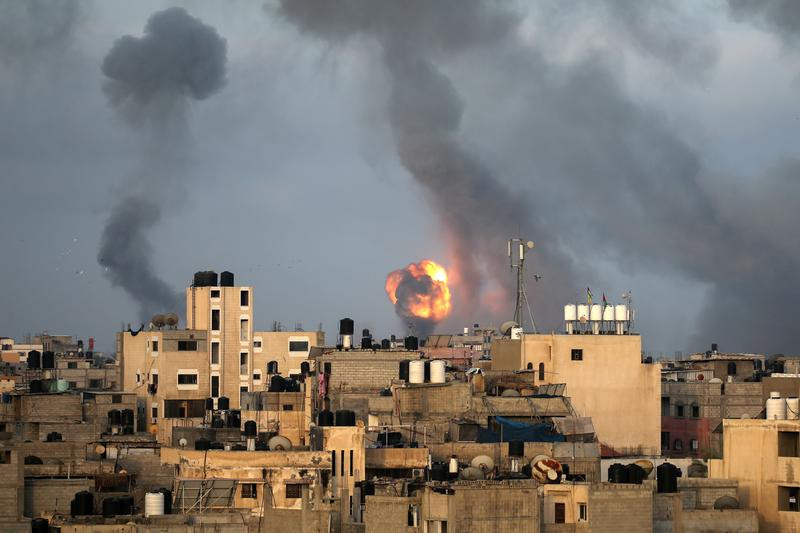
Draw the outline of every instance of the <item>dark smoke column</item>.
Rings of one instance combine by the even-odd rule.
[[[179,293],[167,285],[153,270],[148,232],[157,229],[165,205],[175,205],[174,198],[181,193],[181,186],[188,176],[185,162],[189,151],[188,105],[190,100],[202,100],[214,94],[224,86],[226,79],[226,43],[212,27],[191,16],[183,8],[172,8],[153,14],[148,20],[142,37],[124,36],[116,41],[101,65],[106,79],[104,89],[111,105],[141,137],[141,166],[136,174],[125,183],[128,192],[114,207],[104,229],[98,259],[113,285],[121,287],[139,304],[141,318],[146,321],[154,312],[177,311],[181,309]]]

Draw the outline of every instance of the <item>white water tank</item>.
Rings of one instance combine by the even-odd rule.
[[[785,420],[787,417],[787,403],[785,399],[781,398],[779,392],[771,392],[769,398],[766,403],[766,420]]]
[[[409,362],[409,383],[415,384],[419,384],[424,383],[425,369],[425,365],[424,361],[420,360],[413,360]]]
[[[456,456],[455,455],[450,458],[448,472],[451,474],[457,474],[458,472],[458,460]]]
[[[578,304],[577,307],[578,320],[584,320],[584,321],[589,319],[589,306],[586,304]]]
[[[593,321],[598,321],[598,322],[602,320],[602,306],[598,304],[593,304],[590,309],[590,320]]]
[[[568,322],[577,320],[577,308],[575,304],[568,304],[564,306],[564,321]]]
[[[618,304],[614,306],[615,320],[620,322],[627,321],[628,317],[627,309],[626,305],[622,304]]]
[[[786,399],[787,405],[787,419],[792,420],[796,420],[800,419],[800,398],[791,397]]]
[[[163,515],[164,513],[164,494],[160,492],[155,492],[153,493],[146,493],[145,498],[145,517]]]
[[[441,360],[434,360],[430,362],[430,383],[445,383],[445,369],[446,365],[445,361]]]
[[[603,309],[603,320],[606,321],[610,322],[614,320],[614,306],[612,305],[606,305]]]

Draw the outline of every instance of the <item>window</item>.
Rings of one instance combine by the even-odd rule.
[[[102,388],[102,379],[90,379],[89,382],[89,388],[93,389],[97,389]]]
[[[730,376],[735,376],[737,373],[737,367],[735,362],[729,362],[727,366],[727,375]]]
[[[205,399],[198,399],[196,400],[164,400],[164,418],[203,418],[205,415]]]
[[[240,376],[244,376],[248,375],[248,352],[240,352]]]
[[[10,464],[11,462],[11,452],[10,450],[6,450],[1,452],[0,453],[0,464]]]
[[[211,364],[216,365],[220,363],[219,359],[220,359],[220,342],[211,342]]]
[[[694,451],[697,451],[698,449],[698,440],[696,439],[691,439],[690,442],[690,449]]]
[[[122,395],[120,394],[112,394],[112,402],[113,404],[117,404],[122,403]]]
[[[675,439],[674,443],[673,444],[673,449],[678,452],[681,452],[683,448],[683,444],[681,439]]]
[[[68,364],[67,368],[70,369],[77,369],[77,362],[68,362]]]
[[[670,398],[665,396],[662,396],[661,401],[661,415],[664,416],[670,416]]]
[[[540,362],[538,368],[538,377],[539,381],[544,381],[545,379],[545,366],[543,362]]]
[[[158,417],[158,408],[157,406],[153,406],[151,409],[151,415],[153,419],[157,419]]]
[[[583,350],[581,349],[572,349],[571,352],[571,360],[576,361],[582,361],[583,359]]]
[[[261,379],[261,371],[259,370],[255,370],[253,374],[253,380],[256,381],[260,381]]]
[[[670,436],[669,432],[661,432],[661,446],[662,450],[669,450],[670,448]]]
[[[289,352],[307,352],[309,349],[309,341],[289,341]]]
[[[240,293],[240,305],[244,307],[248,306],[249,304],[249,291],[247,290],[242,290]]]
[[[212,376],[211,377],[211,397],[215,398],[219,397],[219,389],[220,377],[216,375]]]
[[[197,373],[178,373],[177,379],[178,385],[198,385],[198,377]]]
[[[579,516],[578,520],[581,521],[587,521],[588,519],[588,511],[587,504],[585,503],[580,503],[578,504],[579,512]]]
[[[283,411],[293,411],[293,404],[283,404],[282,409],[283,407]]]
[[[251,499],[257,499],[257,485],[253,483],[241,483],[241,497]]]
[[[565,503],[554,503],[554,522],[558,524],[565,523]]]
[[[800,498],[800,487],[779,486],[778,489],[779,511],[785,511],[796,512],[800,511],[800,507],[798,507],[798,498]]]
[[[68,388],[71,389],[76,389],[77,387],[77,382],[73,381],[69,381],[71,382],[68,382]]]
[[[799,447],[800,441],[800,432],[790,431],[778,431],[778,456],[783,457],[800,457],[800,451]]]
[[[220,331],[220,309],[212,309],[211,314],[211,327],[212,331]]]
[[[262,346],[262,341],[258,340],[260,341],[254,341],[253,344],[254,348],[261,348]]]
[[[197,340],[178,340],[178,351],[197,351]]]
[[[336,452],[334,449],[331,453],[331,468],[332,474],[335,478],[337,472],[336,467]]]
[[[286,498],[301,498],[301,484],[297,483],[287,483],[285,487],[286,493]]]
[[[152,384],[157,386],[159,382],[159,379],[157,371],[153,371],[155,372],[151,375],[151,380]]]
[[[341,449],[340,454],[340,474],[343,478],[345,475],[345,451]]]
[[[212,289],[210,292],[210,297],[213,298],[219,298],[220,296],[220,290],[218,289]]]
[[[349,454],[349,474],[352,478],[353,474],[353,469],[354,451],[350,449]]]
[[[700,416],[700,409],[699,405],[693,404],[692,403],[691,410],[691,414],[692,418],[699,418]]]
[[[244,341],[248,340],[249,336],[249,319],[240,319],[240,341]]]
[[[676,414],[674,415],[678,418],[683,418],[684,416],[684,406],[681,404],[676,404],[675,408]]]
[[[533,370],[533,363],[530,362],[526,364],[528,365],[526,366],[527,370]]]

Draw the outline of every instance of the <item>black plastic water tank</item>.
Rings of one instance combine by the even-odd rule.
[[[356,426],[356,420],[355,413],[350,410],[337,410],[335,413],[335,426]]]
[[[193,285],[196,287],[203,287],[218,286],[218,274],[214,271],[199,271],[194,274],[194,281]]]
[[[210,445],[211,443],[209,439],[204,438],[200,438],[195,440],[195,450],[202,451],[208,450],[210,449]]]
[[[391,342],[389,339],[385,339],[385,338],[381,340],[381,349],[386,350],[387,350],[391,348]]]
[[[73,499],[70,503],[70,515],[71,517],[75,517],[80,515],[80,512],[78,507],[78,503],[77,499]]]
[[[234,281],[234,274],[229,271],[224,271],[220,273],[219,282],[220,280],[220,286],[225,287],[231,287],[235,286]]]
[[[30,393],[41,393],[42,391],[42,381],[40,380],[35,379],[30,381],[29,388]]]
[[[310,364],[308,361],[305,361],[301,362],[301,374],[304,375],[309,375],[310,373]]]
[[[361,342],[361,349],[363,350],[367,350],[371,349],[372,345],[372,341],[371,337],[362,337]]]
[[[350,318],[344,318],[339,321],[339,335],[353,335],[354,331],[354,321]]]
[[[614,483],[628,483],[628,471],[625,465],[618,463],[613,463],[608,469],[608,476],[609,482]]]
[[[49,523],[47,519],[41,518],[36,518],[31,521],[31,533],[49,533]]]
[[[228,397],[222,396],[223,397],[219,397],[217,401],[219,410],[229,410],[230,406],[230,401]]]
[[[244,423],[244,435],[247,437],[257,437],[257,425],[255,421],[250,420]]]
[[[430,476],[431,480],[436,481],[446,481],[448,478],[448,464],[436,462],[432,464],[430,471]]]
[[[524,457],[525,444],[524,441],[517,440],[513,440],[508,442],[508,455],[512,457]]]
[[[42,355],[42,369],[55,369],[55,356],[54,352],[50,351],[44,351]]]
[[[28,352],[27,360],[27,364],[28,368],[41,368],[41,353],[37,350],[32,350]]]
[[[224,428],[225,424],[225,420],[222,415],[215,414],[213,416],[212,414],[211,427],[214,428]]]
[[[671,463],[663,463],[656,468],[657,486],[657,493],[674,493],[678,492],[677,478],[681,476],[682,473],[680,469]]]
[[[129,515],[133,514],[134,500],[132,496],[128,495],[118,497],[118,503],[119,507],[118,510],[118,514],[123,515]]]
[[[230,428],[234,428],[238,429],[241,428],[241,411],[235,410],[228,412],[226,418],[226,427]]]
[[[399,362],[399,379],[407,382],[409,379],[409,360],[403,360]]]
[[[79,515],[94,515],[94,497],[92,493],[88,491],[81,491],[75,494],[75,499],[77,503],[76,507]]]
[[[419,345],[418,338],[414,336],[409,336],[404,338],[404,345],[405,349],[410,351],[414,351],[418,350]]]
[[[170,489],[166,488],[160,488],[155,491],[164,494],[164,514],[171,514],[172,508],[172,493]]]
[[[284,392],[286,383],[285,384],[285,379],[281,376],[276,374],[271,376],[268,391],[271,392]]]
[[[644,479],[648,476],[644,469],[635,463],[630,464],[626,465],[628,481],[628,483],[641,484]]]
[[[205,399],[205,409],[206,411],[210,411],[214,410],[214,399],[210,397]]]
[[[122,409],[121,412],[121,420],[123,426],[134,426],[134,411],[131,409]]]
[[[318,413],[317,420],[317,426],[334,426],[334,413],[329,410],[323,410]]]
[[[104,499],[102,503],[102,517],[113,517],[121,513],[119,512],[120,508],[119,499],[116,497],[110,497]]]

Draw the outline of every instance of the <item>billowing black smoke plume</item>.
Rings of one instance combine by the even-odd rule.
[[[356,38],[381,45],[383,62],[391,82],[387,110],[400,159],[429,194],[457,248],[458,268],[466,284],[480,285],[484,269],[498,280],[508,272],[499,249],[505,237],[521,225],[524,236],[539,240],[535,260],[545,279],[545,294],[537,284],[539,307],[559,308],[576,265],[553,251],[561,245],[586,265],[596,258],[613,262],[627,273],[642,270],[697,281],[708,288],[707,308],[700,313],[694,348],[701,348],[712,339],[723,341],[726,349],[772,351],[792,350],[796,300],[800,299],[800,239],[793,238],[799,189],[800,161],[785,160],[749,186],[734,177],[713,175],[704,168],[702,155],[675,134],[666,118],[628,96],[621,84],[615,51],[601,47],[570,61],[552,61],[537,44],[547,40],[547,19],[523,41],[516,25],[517,16],[502,4],[486,1],[399,2],[366,0],[340,3],[305,0],[283,0],[281,13],[302,31],[335,44]],[[443,67],[464,71],[466,66],[480,70],[480,79],[510,119],[503,122],[481,116],[496,137],[481,140],[503,151],[492,167],[517,182],[514,196],[463,148],[460,127],[463,109],[451,77],[443,75]],[[716,53],[704,32],[693,43],[673,35],[632,37],[646,57],[655,57],[666,67],[695,77],[711,66]],[[751,15],[785,37],[793,27],[794,2],[750,2],[730,0],[735,16]],[[652,19],[651,3],[606,2],[603,12],[612,26],[624,32],[631,20]]]
[[[450,264],[447,269],[455,273],[454,299],[466,318],[479,318],[481,290],[493,285],[494,290],[508,290],[512,280],[505,255],[505,240],[521,230],[525,232],[533,227],[530,214],[519,197],[513,195],[479,160],[467,153],[458,139],[464,108],[461,99],[452,82],[435,64],[435,58],[455,56],[467,49],[503,40],[515,29],[516,19],[503,9],[490,9],[478,0],[396,2],[389,0],[331,3],[308,0],[283,0],[282,13],[301,30],[334,42],[360,36],[376,40],[382,46],[382,59],[391,81],[387,112],[400,161],[424,189],[441,220],[449,249]],[[537,258],[538,266],[550,278],[549,291],[566,297],[569,277],[569,263],[560,255],[556,246],[544,245]],[[507,314],[511,315],[511,298],[499,298],[509,302]]]
[[[142,167],[137,175],[125,184],[129,190],[115,206],[104,228],[98,259],[113,284],[122,287],[139,305],[142,318],[146,320],[156,312],[181,311],[180,296],[154,272],[148,233],[157,227],[166,205],[174,205],[181,184],[187,177],[186,160],[189,147],[188,132],[188,107],[190,100],[202,100],[220,90],[226,82],[226,42],[214,28],[191,16],[183,8],[172,8],[153,14],[148,21],[142,37],[125,36],[117,40],[103,62],[102,70],[107,80],[104,89],[111,104],[142,137]]]

